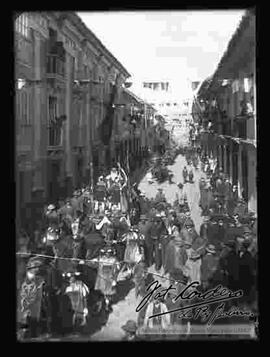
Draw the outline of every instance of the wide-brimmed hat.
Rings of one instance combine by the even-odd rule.
[[[38,268],[42,266],[43,264],[42,260],[35,257],[31,258],[30,258],[27,264],[26,269],[28,270]]]
[[[121,326],[122,329],[127,332],[131,332],[135,333],[137,330],[137,325],[135,321],[133,320],[128,320],[125,325]]]
[[[206,251],[210,253],[214,253],[212,254],[216,253],[216,249],[214,245],[213,244],[209,244],[206,248]]]
[[[54,204],[50,204],[47,208],[47,210],[54,210],[56,208]]]
[[[163,191],[163,188],[158,188],[158,191]]]

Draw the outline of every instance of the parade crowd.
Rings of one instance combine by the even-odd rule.
[[[30,238],[25,232],[21,231],[17,252],[18,310],[18,333],[21,339],[37,337],[42,334],[57,335],[65,335],[75,331],[87,333],[87,326],[91,324],[91,319],[104,311],[111,312],[119,282],[131,279],[135,286],[135,294],[138,299],[143,297],[149,284],[160,277],[179,288],[192,281],[199,281],[201,290],[207,290],[220,284],[232,290],[244,290],[244,296],[235,303],[256,310],[257,292],[256,285],[257,263],[257,217],[249,212],[246,203],[237,196],[237,188],[233,186],[216,162],[194,147],[183,150],[188,164],[182,170],[183,182],[179,183],[174,204],[168,203],[163,190],[159,189],[154,199],[148,199],[145,194],[138,189],[138,185],[130,185],[127,175],[120,165],[111,169],[110,175],[100,177],[94,187],[84,187],[75,191],[72,197],[63,202],[48,205],[44,213],[43,227]],[[170,295],[165,299],[158,299],[149,303],[138,315],[138,321],[129,320],[122,328],[126,333],[125,340],[135,340],[137,326],[161,326],[165,329],[171,324],[182,323],[176,314],[166,314],[153,319],[147,318],[154,313],[168,311],[172,305]],[[199,170],[200,166],[206,177],[200,179],[200,206],[202,210],[203,222],[198,233],[196,230],[187,197],[183,189],[187,185],[195,184],[193,170]],[[173,304],[174,308],[184,303],[180,301]],[[154,266],[154,273],[148,270]]]

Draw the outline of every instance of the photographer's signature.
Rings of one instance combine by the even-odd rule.
[[[166,299],[167,294],[174,295],[172,302],[175,303],[180,299],[183,301],[192,303],[167,311],[152,315],[148,318],[153,318],[159,316],[179,312],[178,318],[189,319],[197,319],[201,317],[202,322],[207,322],[208,326],[212,325],[215,320],[221,318],[230,318],[234,316],[239,316],[254,317],[253,313],[250,311],[242,311],[233,305],[228,311],[224,311],[225,306],[225,302],[234,299],[240,299],[243,295],[243,290],[232,291],[221,285],[216,286],[216,287],[205,292],[198,291],[196,288],[200,285],[198,281],[192,282],[183,288],[181,292],[177,294],[172,293],[177,289],[171,285],[167,288],[162,288],[162,285],[158,281],[154,281],[148,286],[146,291],[148,292],[143,298],[137,307],[135,312],[139,312],[149,301],[149,300]],[[209,305],[220,303],[213,312],[209,307]],[[192,302],[196,297],[196,302]]]

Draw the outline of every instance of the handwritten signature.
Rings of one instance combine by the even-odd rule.
[[[188,305],[179,307],[165,312],[161,312],[150,316],[149,319],[162,315],[180,312],[178,318],[188,319],[192,318],[196,320],[200,315],[203,323],[207,321],[207,325],[211,325],[217,318],[230,318],[234,316],[247,316],[252,317],[253,313],[249,311],[242,311],[233,305],[229,311],[224,311],[225,302],[234,299],[240,298],[244,295],[242,290],[232,291],[220,284],[216,286],[216,287],[205,292],[201,292],[196,289],[200,284],[198,281],[190,282],[179,294],[172,294],[176,289],[172,284],[167,288],[162,288],[162,285],[158,281],[154,281],[147,287],[146,291],[147,293],[140,302],[135,311],[138,312],[148,303],[150,299],[156,300],[161,299],[165,300],[169,293],[173,296],[172,303],[176,303],[176,301],[180,299],[183,301],[191,301],[196,298],[197,301]],[[220,302],[214,312],[209,309],[209,305]]]

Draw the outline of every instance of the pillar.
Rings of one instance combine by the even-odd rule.
[[[242,196],[241,192],[243,187],[242,182],[242,151],[243,149],[241,144],[239,144],[238,157],[238,193],[239,197],[243,197]]]
[[[225,145],[223,146],[224,160],[224,173],[228,174],[227,169],[227,146]]]

